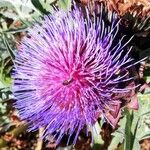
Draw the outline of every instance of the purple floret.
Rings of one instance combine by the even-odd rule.
[[[88,9],[83,13],[81,9],[75,7],[72,11],[66,12],[61,10],[57,11],[52,15],[45,16],[43,20],[40,24],[36,23],[32,28],[28,29],[28,36],[24,37],[21,43],[20,48],[16,55],[15,64],[14,83],[12,88],[16,101],[15,106],[19,111],[21,118],[29,123],[29,130],[36,130],[41,127],[45,127],[43,137],[46,137],[50,135],[54,136],[58,145],[64,135],[69,135],[70,138],[73,134],[75,134],[73,143],[75,144],[80,131],[84,128],[88,130],[92,128],[96,120],[102,115],[112,126],[115,126],[120,114],[120,108],[121,100],[112,96],[118,93],[124,93],[128,92],[128,89],[119,86],[120,83],[130,80],[126,71],[132,60],[124,48],[127,43],[123,44],[122,43],[123,38],[119,40],[117,45],[112,45],[113,41],[117,34],[119,26],[114,13],[111,13],[111,24],[106,26],[106,24],[101,12],[99,16],[95,14],[91,15]],[[110,114],[109,111],[114,112],[114,114]]]

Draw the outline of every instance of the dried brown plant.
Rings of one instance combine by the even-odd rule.
[[[131,12],[131,13],[135,11],[139,13],[144,16],[148,14],[149,16],[150,14],[150,0],[75,0],[84,4],[86,4],[90,2],[104,2],[105,4],[106,6],[107,4],[108,9],[113,10],[115,10],[119,15],[123,15],[127,13],[127,12]]]

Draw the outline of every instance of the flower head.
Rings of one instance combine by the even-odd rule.
[[[32,28],[28,29],[28,35],[21,41],[20,49],[16,55],[15,64],[15,72],[13,76],[14,80],[13,88],[13,92],[16,99],[15,106],[19,111],[21,118],[28,121],[30,130],[36,130],[40,127],[45,127],[45,130],[43,134],[44,137],[52,133],[56,139],[57,144],[66,133],[71,137],[73,133],[75,133],[74,142],[75,143],[80,132],[85,126],[88,131],[88,128],[92,127],[99,116],[103,116],[113,127],[119,119],[121,100],[113,95],[117,94],[125,93],[129,90],[119,85],[129,80],[127,69],[128,68],[132,60],[124,49],[127,44],[122,44],[122,39],[118,40],[118,44],[113,45],[113,42],[118,30],[118,26],[119,26],[114,13],[109,14],[110,23],[108,25],[103,18],[102,9],[99,15],[94,13],[92,16],[87,8],[84,14],[80,8],[75,7],[72,11],[66,12],[61,10],[57,11],[53,15],[45,16],[42,22],[35,24]]]

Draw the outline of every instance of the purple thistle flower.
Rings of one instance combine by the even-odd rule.
[[[75,7],[72,11],[66,12],[60,10],[55,12],[53,15],[45,16],[43,20],[40,24],[36,24],[28,30],[28,35],[21,41],[20,49],[16,55],[15,64],[15,72],[13,76],[14,80],[13,88],[13,92],[16,99],[15,106],[19,111],[21,118],[29,123],[30,130],[36,130],[41,127],[46,127],[42,137],[45,137],[51,134],[56,138],[57,145],[65,134],[69,135],[69,139],[75,132],[75,135],[73,143],[76,143],[77,138],[81,130],[86,126],[87,132],[93,125],[98,117],[102,116],[113,126],[115,126],[120,116],[121,99],[117,98],[114,98],[113,95],[123,93],[127,93],[129,90],[125,88],[121,88],[119,84],[131,80],[129,79],[127,69],[132,60],[123,48],[129,43],[122,44],[123,38],[119,40],[117,45],[113,45],[114,37],[115,39],[119,26],[114,13],[109,14],[111,24],[106,26],[106,24],[102,14],[102,8],[99,17],[94,13],[92,18],[88,9],[83,13],[81,9]]]

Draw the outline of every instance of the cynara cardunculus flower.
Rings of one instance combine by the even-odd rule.
[[[124,94],[130,91],[122,85],[119,85],[129,80],[127,68],[130,67],[130,62],[133,60],[128,56],[130,52],[123,49],[127,44],[122,44],[123,37],[119,40],[117,44],[113,46],[114,39],[117,34],[119,26],[114,13],[110,13],[107,22],[103,19],[102,8],[99,14],[89,12],[87,7],[84,12],[76,6],[73,10],[66,12],[62,10],[57,11],[52,15],[45,16],[43,20],[39,23],[36,23],[32,28],[28,29],[28,36],[24,37],[21,43],[20,48],[16,55],[15,64],[15,72],[13,76],[14,80],[13,88],[13,92],[16,99],[15,106],[19,111],[21,118],[29,123],[30,130],[36,130],[41,127],[45,127],[45,130],[43,134],[44,137],[52,134],[56,139],[57,145],[65,134],[69,135],[69,139],[74,134],[75,134],[73,143],[75,143],[80,132],[85,127],[88,131],[93,125],[98,117],[102,116],[104,118],[113,126],[115,126],[120,115],[120,111],[122,100],[114,95],[122,93]]]

